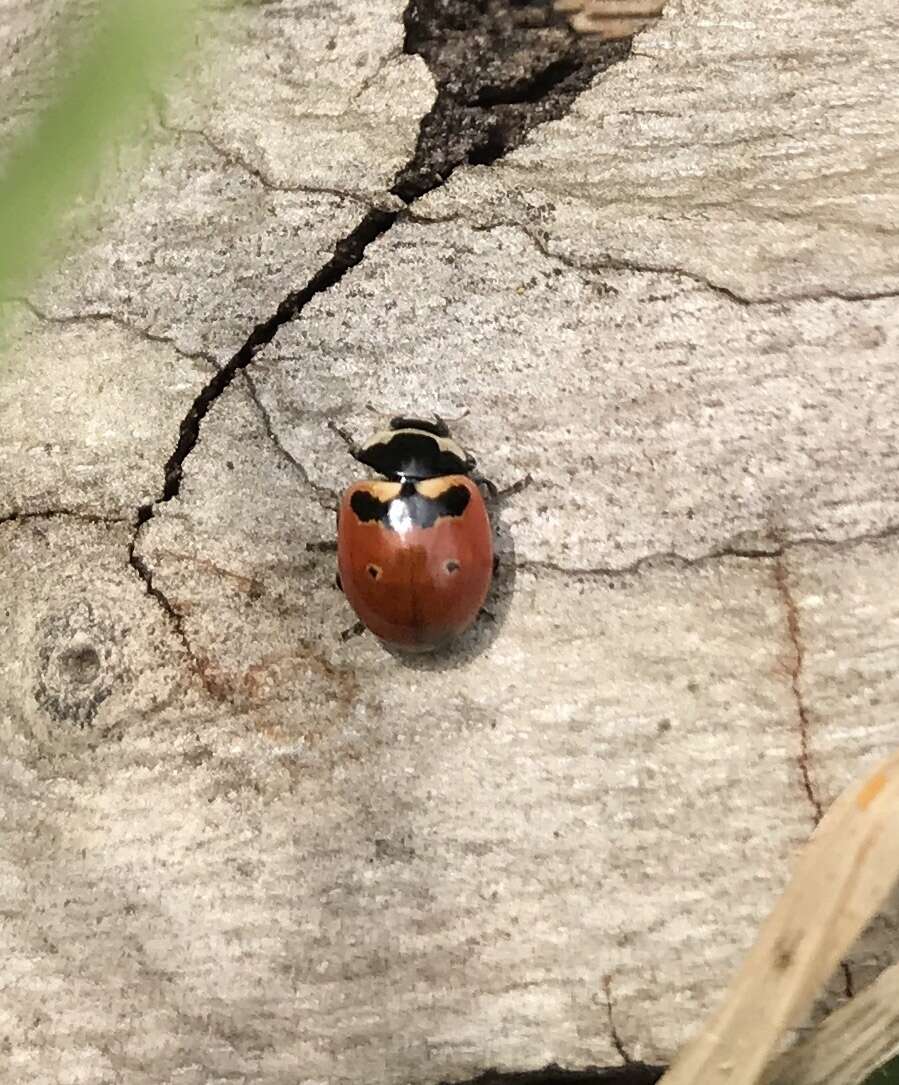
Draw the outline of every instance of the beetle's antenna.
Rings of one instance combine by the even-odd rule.
[[[469,416],[470,410],[467,406],[461,409],[461,413],[451,418],[445,418],[434,411],[434,419],[440,424],[447,427],[451,425],[454,425]]]
[[[529,472],[522,478],[505,488],[499,489],[496,495],[496,499],[500,501],[520,493],[535,481]]]

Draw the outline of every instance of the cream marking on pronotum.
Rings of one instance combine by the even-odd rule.
[[[440,452],[447,453],[457,458],[464,464],[469,458],[464,449],[452,437],[444,437],[409,426],[394,430],[385,430],[378,432],[362,445],[362,451],[368,450],[376,446],[389,444],[394,438],[411,436],[418,437],[424,436],[435,443]]]

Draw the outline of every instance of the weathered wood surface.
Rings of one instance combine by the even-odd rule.
[[[402,55],[402,4],[337,7],[330,32],[308,4],[281,2],[212,13],[206,82],[214,91],[172,94],[123,207],[111,191],[83,246],[16,308],[17,350],[0,379],[0,622],[2,1035],[17,1083],[436,1082],[500,1068],[666,1061],[714,1004],[784,884],[794,852],[837,791],[895,746],[899,617],[895,413],[899,278],[895,13],[885,0],[828,6],[675,2],[561,122],[537,129],[526,146],[495,165],[465,168],[400,220],[335,289],[314,299],[211,407],[177,494],[138,529],[137,507],[158,497],[182,418],[203,384],[286,294],[304,284],[370,205],[383,205],[396,166],[410,156],[434,88],[420,59]],[[328,418],[361,433],[371,426],[375,410],[470,411],[457,430],[501,483],[531,471],[535,485],[503,506],[497,614],[445,660],[404,662],[367,639],[337,640],[352,616],[332,584],[331,558],[305,549],[331,533],[333,492],[354,475]],[[897,955],[896,910],[889,907],[847,962],[856,986]]]

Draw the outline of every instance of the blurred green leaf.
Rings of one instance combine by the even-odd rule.
[[[188,45],[196,11],[194,0],[103,0],[90,35],[69,34],[84,39],[80,47],[63,49],[58,69],[62,74],[56,96],[30,129],[20,134],[14,145],[2,156],[0,170],[0,299],[14,289],[20,291],[32,279],[57,238],[62,216],[96,178],[110,146],[133,131],[152,92],[160,86]]]
[[[899,1085],[899,1057],[897,1057],[883,1067],[868,1079],[865,1085]]]

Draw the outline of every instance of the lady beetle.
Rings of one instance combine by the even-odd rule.
[[[398,417],[391,419],[388,427],[359,447],[337,427],[333,427],[348,444],[351,455],[384,478],[354,483],[343,494],[338,513],[338,583],[363,625],[388,644],[407,651],[432,651],[470,627],[480,612],[492,580],[494,565],[492,529],[478,479],[471,477],[477,461],[453,440],[445,422]]]

